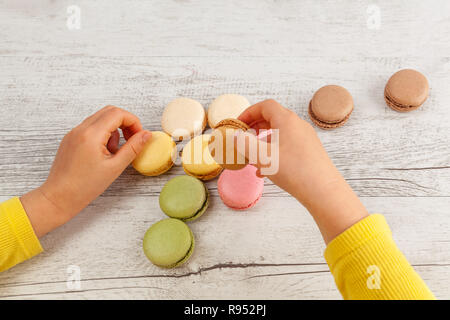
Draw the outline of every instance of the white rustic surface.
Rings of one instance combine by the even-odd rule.
[[[272,97],[307,119],[307,105],[314,91],[322,85],[334,83],[348,87],[357,106],[346,127],[328,132],[317,130],[331,157],[370,211],[385,214],[399,246],[438,298],[450,299],[450,1],[272,1],[266,0],[228,1],[174,1],[100,0],[46,1],[10,0],[0,2],[0,200],[25,193],[44,181],[60,140],[67,131],[103,105],[114,104],[136,113],[148,129],[160,130],[159,118],[166,103],[176,96],[196,98],[206,107],[217,95],[228,92],[242,94],[252,102]],[[152,223],[164,217],[158,206],[158,194],[164,182],[183,171],[175,166],[168,174],[153,178],[140,176],[130,168],[98,199],[72,221],[42,239],[44,253],[0,275],[0,299],[91,299],[95,298],[128,299],[239,298],[302,299],[330,299],[341,298],[323,258],[324,246],[318,231],[307,211],[291,197],[268,181],[261,202],[248,212],[234,212],[223,205],[217,195],[215,180],[207,183],[212,195],[212,207],[200,220],[190,223],[197,240],[196,251],[188,264],[175,270],[162,270],[151,265],[142,253],[141,243],[144,232]],[[426,74],[431,84],[431,97],[420,110],[407,114],[396,113],[384,106],[383,86],[393,71],[412,66]],[[81,8],[82,30],[69,31],[66,26],[66,8],[73,3]],[[81,291],[70,291],[66,285],[68,265],[81,267]],[[367,9],[372,3],[380,7],[381,23],[378,31],[367,28]]]

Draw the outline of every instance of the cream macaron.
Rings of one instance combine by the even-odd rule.
[[[208,112],[208,123],[211,128],[215,128],[219,122],[225,119],[237,119],[242,112],[250,106],[249,101],[244,97],[240,95],[234,94],[225,94],[218,97],[209,105]]]
[[[211,137],[208,133],[195,137],[186,144],[183,149],[181,158],[184,171],[189,175],[202,180],[209,180],[214,178],[220,174],[223,168],[215,161],[211,155],[208,147]]]
[[[146,144],[143,149],[135,159],[132,164],[135,169],[142,174],[148,176],[157,176],[169,170],[173,165],[176,155],[176,145],[172,138],[166,133],[159,131],[153,131],[151,138]]]
[[[161,124],[164,131],[178,141],[189,138],[202,133],[206,126],[207,121],[206,118],[206,113],[202,105],[198,101],[187,98],[178,98],[173,100],[166,106],[161,119]]]

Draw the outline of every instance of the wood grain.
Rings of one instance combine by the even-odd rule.
[[[41,242],[46,251],[32,260],[24,263],[0,275],[0,297],[9,298],[139,298],[249,298],[328,299],[340,297],[322,256],[324,248],[320,235],[313,221],[304,208],[292,198],[284,199],[281,213],[279,202],[270,197],[263,197],[259,204],[247,212],[237,212],[225,207],[218,197],[213,197],[210,210],[200,219],[190,224],[196,239],[196,249],[189,263],[172,271],[158,268],[149,263],[141,250],[142,236],[151,224],[165,217],[159,208],[157,197],[153,196],[101,197],[71,222],[45,237]],[[364,198],[364,203],[370,211],[383,213],[387,218],[399,247],[439,298],[448,297],[449,291],[446,280],[450,269],[450,245],[449,238],[450,222],[448,218],[449,198]],[[65,271],[70,264],[81,267],[81,292],[68,292],[66,285],[68,275]]]
[[[87,116],[106,104],[118,105],[138,114],[147,129],[160,130],[160,116],[165,105],[174,97],[187,96],[198,100],[206,106],[217,96],[225,92],[234,92],[246,95],[253,103],[268,98],[274,98],[297,112],[302,117],[308,120],[307,105],[314,91],[327,82],[326,74],[317,73],[318,68],[333,70],[340,78],[330,78],[328,82],[336,82],[348,88],[355,98],[356,108],[346,126],[330,132],[317,129],[326,149],[337,166],[360,196],[450,196],[450,149],[448,145],[450,134],[450,116],[446,107],[450,102],[450,95],[445,86],[450,80],[450,58],[441,58],[432,63],[425,59],[383,59],[371,58],[349,59],[335,58],[324,61],[320,58],[187,58],[117,57],[113,58],[95,57],[2,57],[0,66],[3,71],[0,86],[4,88],[0,105],[5,114],[0,120],[0,162],[2,195],[21,194],[41,183],[45,178],[62,136]],[[386,106],[382,97],[384,83],[393,71],[409,65],[417,65],[422,67],[432,83],[432,93],[423,108],[408,114],[397,113]],[[157,194],[168,176],[148,180],[133,171],[129,170],[108,190],[107,195]],[[287,197],[276,186],[268,185],[266,194]],[[183,170],[179,167],[173,169],[168,175],[180,174]],[[246,74],[242,73],[237,66],[245,66]]]
[[[448,275],[450,271],[450,114],[447,109],[450,104],[450,3],[445,0],[377,2],[381,16],[380,30],[372,30],[366,27],[368,1],[289,1],[257,0],[216,2],[198,1],[77,0],[82,12],[82,30],[68,31],[66,25],[66,9],[73,1],[52,1],[0,0],[0,201],[24,193],[44,182],[62,136],[87,116],[107,104],[120,106],[138,115],[147,129],[160,131],[160,116],[165,105],[175,97],[184,96],[196,99],[206,107],[217,96],[224,93],[240,93],[253,102],[273,97],[308,121],[307,106],[315,90],[326,84],[338,84],[347,88],[355,99],[355,109],[347,125],[334,131],[317,131],[331,158],[370,211],[383,213],[389,222],[398,245],[438,298],[450,298]],[[100,197],[71,222],[43,238],[44,253],[0,275],[0,299],[164,299],[203,298],[333,299],[340,298],[322,255],[324,246],[317,228],[305,209],[267,179],[261,202],[247,212],[234,212],[223,205],[217,195],[216,180],[206,183],[212,195],[212,207],[200,220],[190,224],[197,239],[196,250],[190,262],[177,270],[159,270],[146,260],[141,249],[142,235],[152,223],[164,217],[159,208],[157,196],[167,179],[184,172],[176,165],[168,174],[152,178],[140,176],[131,167]],[[384,84],[393,72],[408,66],[422,71],[429,79],[431,90],[429,98],[422,108],[406,115],[387,108],[383,99]],[[82,282],[81,291],[71,291],[66,287],[68,265],[80,265]]]
[[[4,21],[0,30],[0,39],[7,39],[0,47],[0,54],[30,56],[65,55],[138,56],[171,56],[175,57],[196,56],[206,57],[210,56],[231,57],[253,56],[346,57],[401,57],[405,56],[432,57],[448,54],[450,47],[450,3],[445,0],[433,0],[425,2],[417,0],[404,0],[392,2],[339,0],[335,1],[252,0],[244,2],[237,0],[211,2],[207,1],[127,0],[58,0],[41,0],[38,5],[29,4],[28,0],[2,0],[0,4],[0,21]],[[69,32],[66,26],[66,7],[75,4],[81,8],[81,30]],[[368,8],[372,4],[379,6],[381,18],[380,27],[377,31],[367,28]]]

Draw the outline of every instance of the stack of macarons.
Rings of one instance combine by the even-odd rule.
[[[182,175],[171,179],[164,186],[161,191],[159,198],[159,204],[161,209],[169,218],[164,219],[152,225],[144,235],[143,246],[144,253],[151,262],[160,267],[167,268],[171,268],[179,266],[186,262],[192,254],[195,246],[195,242],[193,233],[186,222],[194,220],[198,218],[207,210],[209,203],[209,193],[207,189],[201,181],[193,177],[186,175]]]
[[[348,120],[354,108],[353,99],[350,93],[343,87],[336,85],[326,85],[315,92],[309,104],[308,111],[311,121],[320,128],[325,129],[332,129],[343,126]],[[429,86],[427,78],[421,73],[412,69],[404,69],[397,72],[391,76],[386,85],[384,91],[384,98],[387,105],[395,111],[404,112],[408,112],[417,109],[424,103],[428,96],[429,92]]]
[[[186,223],[197,219],[207,210],[209,203],[209,192],[203,182],[220,176],[218,183],[218,190],[220,197],[227,206],[236,210],[243,210],[253,207],[263,193],[264,180],[256,175],[256,167],[246,164],[246,159],[234,150],[228,150],[234,130],[248,130],[248,125],[236,119],[250,104],[246,98],[235,94],[226,94],[218,97],[212,102],[207,113],[199,102],[188,98],[178,98],[170,102],[164,110],[161,121],[162,131],[154,131],[151,138],[131,165],[140,173],[147,176],[155,176],[165,173],[174,165],[177,155],[177,142],[185,143],[181,154],[182,167],[186,174],[171,179],[162,188],[159,198],[160,209],[169,217],[152,225],[144,235],[143,245],[144,253],[153,264],[166,268],[178,267],[188,260],[194,250],[194,235]],[[211,148],[211,143],[223,138],[223,152],[214,152]],[[223,161],[217,157],[228,151],[233,152],[234,156],[231,162]],[[211,134],[203,134],[207,122],[213,130]]]

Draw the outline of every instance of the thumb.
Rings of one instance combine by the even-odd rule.
[[[123,166],[125,169],[136,157],[143,149],[146,143],[151,137],[151,131],[141,130],[130,137],[127,141],[119,150],[114,156],[114,160],[118,163],[119,166]]]

